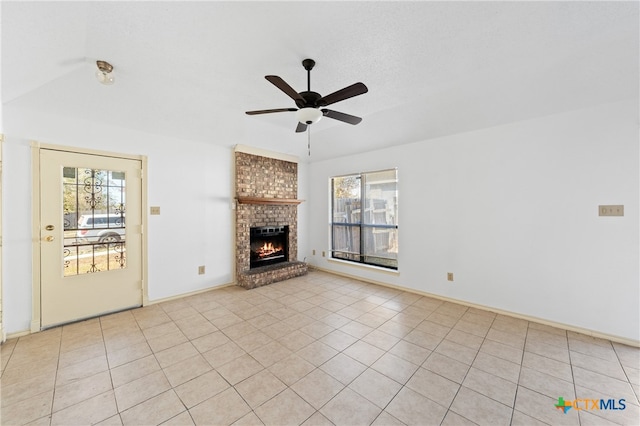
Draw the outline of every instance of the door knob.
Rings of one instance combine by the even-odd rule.
[[[47,225],[45,229],[48,231],[53,231],[55,229],[54,225]]]
[[[54,236],[50,236],[52,235],[48,236],[44,239],[48,242],[52,242],[54,240]]]

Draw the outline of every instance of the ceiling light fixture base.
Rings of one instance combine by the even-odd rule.
[[[319,109],[310,107],[300,108],[296,113],[296,117],[300,123],[310,125],[317,122],[322,118],[323,114]]]
[[[102,84],[107,85],[111,85],[114,83],[115,79],[112,73],[113,71],[113,66],[106,61],[98,60],[96,63],[98,69],[96,72],[96,79]]]
[[[304,66],[305,70],[310,71],[314,68],[315,64],[315,61],[312,59],[304,59],[302,62],[303,68]]]

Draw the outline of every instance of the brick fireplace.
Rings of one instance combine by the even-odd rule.
[[[303,275],[307,273],[307,264],[297,260],[297,206],[301,201],[297,199],[297,163],[248,153],[236,150],[235,154],[236,214],[236,266],[237,284],[249,289]],[[256,246],[251,247],[252,234],[256,236],[256,229],[261,229],[262,235],[271,235],[272,231],[286,229],[286,240],[283,244],[286,248],[278,261],[271,260],[262,264],[256,261]]]

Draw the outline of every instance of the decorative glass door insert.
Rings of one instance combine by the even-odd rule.
[[[77,167],[63,167],[62,172],[63,191],[64,239],[63,257],[64,267],[64,277],[87,273],[103,272],[126,267],[126,234],[125,230],[126,192],[126,177],[124,171],[118,171]]]

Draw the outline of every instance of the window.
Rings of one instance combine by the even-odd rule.
[[[335,177],[331,178],[331,204],[332,208],[331,227],[332,243],[331,252],[333,258],[351,261],[393,269],[397,269],[398,241],[398,224],[397,169],[386,170]]]

